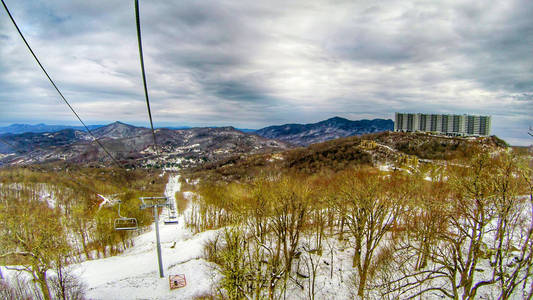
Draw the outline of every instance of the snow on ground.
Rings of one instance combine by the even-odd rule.
[[[45,193],[41,196],[41,200],[44,201],[46,201],[48,206],[51,208],[55,208],[57,203],[57,200],[54,195],[54,192],[49,192],[51,193]]]
[[[0,152],[0,159],[13,155],[15,155],[15,153],[1,154]]]
[[[178,175],[174,176],[170,175],[172,176],[169,176],[169,180],[165,188],[165,193],[164,191],[165,196],[169,198],[174,207],[178,207],[176,205],[176,201],[175,194],[180,191],[181,187],[181,183],[179,182],[180,176]]]
[[[216,265],[207,261],[202,258],[204,244],[215,237],[222,229],[193,234],[185,226],[184,217],[192,211],[189,206],[178,218],[179,224],[164,225],[164,216],[169,214],[168,208],[162,211],[160,221],[160,232],[164,277],[159,277],[155,238],[155,224],[149,230],[134,238],[134,246],[117,256],[87,261],[73,265],[72,269],[87,286],[87,299],[193,299],[199,296],[213,294],[213,288],[222,276],[215,270]],[[299,272],[309,278],[296,278],[305,290],[291,283],[287,291],[287,299],[308,299],[311,281],[310,267],[317,266],[315,289],[317,299],[353,299],[355,291],[352,276],[354,270],[352,266],[353,249],[347,241],[339,241],[336,235],[323,239],[324,250],[321,256],[304,251],[297,263]],[[180,189],[180,176],[170,174],[164,194],[175,203],[175,195]],[[170,291],[168,275],[185,274],[187,281],[187,287]],[[479,291],[478,298],[490,298],[490,293],[494,294],[495,286]],[[309,250],[315,243],[314,237],[304,236],[302,242]],[[479,263],[479,268],[490,270],[487,259]],[[185,198],[192,200],[196,194],[192,192],[184,192]],[[15,272],[0,268],[3,275],[9,277]],[[379,169],[389,170],[391,166],[383,165]],[[524,210],[527,218],[531,217],[530,210]],[[518,291],[513,297],[518,299],[520,294]],[[429,298],[435,296],[428,294]]]
[[[103,200],[99,205],[99,209],[103,206],[104,206],[109,203],[113,203],[112,202],[109,198],[102,196],[104,195],[98,194],[97,194],[99,197],[103,199]]]
[[[393,166],[386,164],[381,164],[383,165],[378,165],[379,170],[382,171],[388,172],[392,170],[393,168]]]
[[[92,299],[190,299],[211,293],[211,288],[218,279],[213,269],[215,265],[202,259],[203,247],[204,243],[215,235],[217,231],[209,231],[194,235],[186,228],[183,215],[180,215],[178,224],[164,225],[163,218],[160,218],[160,233],[164,278],[159,277],[155,238],[155,224],[151,226],[150,230],[134,238],[134,247],[128,249],[120,255],[101,259],[86,261],[74,266],[74,270],[80,277],[81,281],[86,283],[88,287],[87,298]],[[187,281],[187,286],[180,289],[170,290],[168,275],[185,274]],[[171,175],[164,194],[175,201],[175,192],[180,190],[179,176]],[[161,215],[165,216],[168,212],[162,211]]]

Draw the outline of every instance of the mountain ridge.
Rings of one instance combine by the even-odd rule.
[[[397,166],[410,159],[415,159],[423,163],[433,162],[437,164],[444,164],[449,161],[471,157],[483,149],[492,152],[502,151],[507,148],[506,143],[495,136],[483,137],[453,137],[421,132],[398,132],[388,131],[341,138],[314,144],[304,147],[291,148],[274,153],[266,153],[242,157],[236,157],[214,163],[210,163],[185,171],[191,178],[215,181],[219,180],[228,181],[250,178],[255,174],[259,174],[264,170],[271,172],[293,172],[309,174],[317,174],[325,170],[334,172],[365,165],[376,167],[385,166],[385,168]]]
[[[314,123],[302,124],[295,123],[270,126],[260,129],[253,133],[267,138],[276,139],[291,144],[299,146],[305,146],[330,140],[345,137],[393,130],[394,126],[394,122],[389,119],[375,119],[351,120],[336,116],[325,120]]]
[[[31,132],[34,133],[55,132],[66,129],[71,129],[83,131],[86,131],[85,127],[81,126],[64,125],[60,125],[56,124],[50,125],[43,123],[33,124],[16,123],[6,126],[0,127],[0,135],[5,134],[19,134]],[[100,127],[104,126],[106,125],[88,125],[88,127],[91,131]]]
[[[0,126],[0,135],[7,134],[37,133],[52,132],[56,132],[65,129],[72,129],[77,130],[86,131],[85,127],[81,126],[39,123],[37,124],[14,123],[6,126]],[[207,126],[203,127],[193,126],[160,126],[155,129],[164,128],[176,130],[179,130],[195,128],[206,128],[204,127],[216,128],[216,126]],[[124,124],[136,127],[140,127],[143,128],[143,126],[139,126],[131,125],[120,121],[116,121],[106,125],[86,125],[92,131],[101,127],[104,127],[116,123]],[[238,130],[247,133],[254,132],[258,129],[242,128],[234,128]]]
[[[285,143],[242,132],[232,127],[202,128],[195,128],[175,130],[166,128],[155,129],[158,151],[154,150],[152,132],[149,128],[135,126],[119,122],[115,122],[96,129],[91,132],[114,158],[126,165],[135,166],[155,166],[173,168],[183,168],[206,162],[213,162],[229,156],[268,152],[289,148]],[[99,146],[94,142],[94,138],[87,132],[71,129],[65,129],[56,132],[12,134],[5,134],[1,136],[2,140],[0,144],[0,164],[9,165],[27,164],[60,161],[84,164],[97,163],[103,165],[109,165],[113,162]]]

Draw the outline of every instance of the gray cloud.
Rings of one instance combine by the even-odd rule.
[[[533,59],[530,52],[533,47],[533,2],[525,0],[500,1],[489,5],[475,1],[289,1],[248,2],[229,0],[175,1],[141,2],[141,17],[148,82],[155,122],[162,125],[229,125],[252,128],[281,123],[312,122],[338,115],[354,119],[380,117],[391,118],[394,111],[413,111],[493,114],[493,132],[514,143],[530,144],[526,128],[533,123]],[[120,120],[146,126],[147,122],[137,50],[133,1],[47,1],[6,1],[24,33],[52,76],[84,119],[91,124]],[[26,122],[75,123],[73,118],[46,81],[3,11],[0,15],[0,123]]]

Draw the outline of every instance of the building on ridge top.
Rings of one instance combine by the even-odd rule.
[[[486,136],[490,135],[491,123],[491,116],[472,115],[440,114],[406,113],[395,112],[394,131],[401,132],[414,132],[418,131],[425,132],[434,132],[454,136]]]

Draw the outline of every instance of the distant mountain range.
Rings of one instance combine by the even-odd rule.
[[[46,132],[54,132],[59,131],[65,129],[71,129],[85,131],[85,128],[82,126],[56,125],[49,125],[41,123],[33,125],[27,124],[13,124],[4,127],[0,127],[0,135],[8,133],[15,134],[19,134],[29,132],[37,133]],[[94,129],[104,126],[105,125],[88,125],[88,127],[91,131]]]
[[[56,132],[65,129],[71,129],[75,130],[86,131],[83,126],[59,125],[49,125],[42,123],[33,125],[31,124],[12,124],[8,126],[0,127],[0,135],[9,133],[14,134],[18,134],[30,132],[35,133],[52,132]],[[165,128],[177,130],[193,128],[190,126],[174,126],[172,127],[159,127],[161,128]],[[105,126],[106,125],[89,125],[87,126],[91,131],[94,129]],[[235,128],[238,130],[244,132],[253,132],[257,129],[247,129]],[[209,127],[212,128],[217,128],[215,127]]]
[[[344,137],[386,131],[392,131],[394,127],[394,121],[384,119],[362,120],[354,121],[339,117],[334,117],[317,123],[307,124],[288,124],[276,126],[265,127],[254,132],[256,134],[269,139],[276,139],[293,145],[302,146],[306,146],[312,144]]]
[[[119,122],[110,124],[91,130],[94,135],[116,159],[126,166],[158,166],[172,168],[183,168],[197,165],[206,162],[213,162],[230,157],[246,154],[262,153],[281,150],[288,148],[285,143],[242,132],[232,127],[206,128],[194,128],[178,130],[163,128],[159,128],[155,130],[158,147],[157,152],[154,148],[151,130],[147,128],[134,126]],[[46,162],[63,161],[85,164],[94,163],[105,165],[110,165],[112,161],[87,132],[73,129],[65,129],[55,132],[36,133],[30,132],[19,134],[1,134],[0,149],[0,164],[14,165]]]
[[[304,146],[337,138],[389,130],[393,128],[393,121],[381,119],[354,121],[336,117],[313,124],[290,124],[268,127],[258,130],[243,129],[239,130],[231,127],[179,128],[181,129],[161,128],[156,129],[156,139],[159,147],[157,155],[153,145],[153,138],[150,128],[134,126],[120,122],[115,122],[108,125],[94,125],[90,127],[93,134],[115,158],[125,164],[144,166],[157,164],[180,168],[194,166],[207,162],[215,162],[221,159],[242,155],[278,151],[297,146]],[[0,134],[0,164],[22,164],[39,162],[68,161],[78,163],[94,163],[111,164],[111,160],[97,144],[89,133],[76,126],[48,125],[42,124],[34,125],[15,124],[1,128],[9,133]]]

